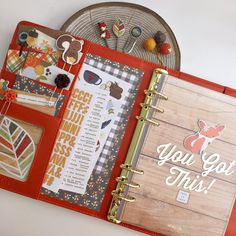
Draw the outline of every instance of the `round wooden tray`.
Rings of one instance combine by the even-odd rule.
[[[153,37],[158,30],[159,30],[166,34],[167,38],[167,42],[171,44],[172,50],[171,55],[163,56],[161,58],[165,65],[169,68],[177,70],[180,70],[180,52],[178,44],[174,35],[171,29],[165,21],[155,12],[143,6],[129,3],[119,2],[108,2],[106,3],[101,3],[89,6],[79,11],[73,15],[65,22],[61,28],[61,30],[66,31],[74,35],[91,41],[95,43],[105,45],[103,40],[99,36],[100,32],[98,28],[98,22],[105,22],[107,25],[110,32],[112,32],[112,26],[117,18],[119,18],[124,22],[126,30],[124,35],[117,40],[117,39],[113,33],[111,33],[111,38],[108,41],[109,47],[115,49],[117,43],[117,50],[122,51],[123,48],[130,34],[130,29],[134,26],[140,26],[142,29],[142,34],[138,39],[137,43],[131,54],[132,55],[139,57],[145,60],[153,62],[158,64],[157,56],[143,49],[143,42],[146,38]]]

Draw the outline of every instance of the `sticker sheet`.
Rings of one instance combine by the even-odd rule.
[[[93,90],[79,87],[78,80],[75,85],[70,99],[67,105],[66,110],[63,117],[63,121],[61,124],[54,147],[53,151],[50,158],[49,163],[44,180],[43,187],[47,188],[47,189],[57,193],[60,187],[62,180],[63,174],[74,152],[76,145],[77,141],[80,137],[82,130],[83,130],[86,118],[90,111],[90,108],[94,103],[97,96],[93,96]]]
[[[87,184],[93,169],[93,163],[97,160],[96,156],[97,146],[101,129],[104,113],[106,108],[107,98],[107,94],[103,91],[93,91],[94,100],[91,104],[89,110],[85,118],[84,124],[81,128],[80,134],[78,135],[74,149],[72,154],[63,174],[61,186],[60,184],[59,189],[70,191],[76,193],[84,194],[86,190]],[[83,81],[79,81],[78,86],[80,88],[84,88],[85,92],[87,88],[83,85]]]
[[[79,75],[80,85],[79,87],[91,88],[96,92],[101,95],[105,95],[103,103],[102,110],[98,111],[99,104],[95,104],[95,114],[93,124],[91,119],[89,119],[90,123],[90,132],[86,132],[88,128],[82,126],[82,133],[84,132],[83,138],[78,140],[78,144],[80,151],[77,151],[77,155],[82,161],[83,165],[77,166],[77,171],[69,175],[72,176],[76,175],[80,176],[80,187],[77,191],[73,191],[69,186],[65,189],[66,183],[62,184],[61,189],[82,194],[84,194],[86,189],[87,183],[104,146],[112,127],[115,127],[115,120],[124,102],[125,97],[129,96],[129,90],[131,89],[131,85],[124,81],[118,81],[112,76],[89,65],[84,65],[81,70]],[[80,145],[84,142],[87,144],[92,142],[92,146],[94,150],[90,150],[91,156],[90,158],[84,158],[85,151],[80,149]],[[96,135],[96,139],[92,141],[91,132],[93,125],[94,122],[98,128],[98,130],[94,129],[93,139]],[[71,165],[67,168],[72,169],[75,165],[75,160],[71,161]],[[95,100],[100,103],[99,96]],[[90,160],[90,163],[85,164],[86,160]],[[84,165],[88,165],[87,169]],[[100,126],[97,126],[98,122]],[[88,140],[86,143],[86,138]],[[84,178],[83,181],[81,179]]]
[[[108,98],[103,117],[98,141],[97,142],[96,149],[99,154],[90,167],[93,167],[85,189],[81,193],[77,193],[60,189],[57,193],[51,191],[44,185],[41,192],[47,195],[71,202],[71,203],[96,210],[100,209],[107,186],[115,161],[116,157],[127,123],[136,95],[143,73],[142,71],[90,54],[88,54],[86,58],[85,63],[82,68],[79,79],[84,82],[86,87],[92,87],[95,92],[95,90],[107,92]],[[119,109],[116,109],[116,114],[114,109],[116,106],[115,101],[119,101],[122,98],[122,103]],[[126,92],[124,84],[128,84],[128,94]],[[121,94],[126,94],[123,98]]]

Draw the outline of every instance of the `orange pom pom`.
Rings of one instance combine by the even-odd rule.
[[[4,93],[4,97],[7,102],[12,102],[16,100],[17,94],[16,92],[12,90],[9,90]]]
[[[149,38],[144,41],[144,45],[143,45],[145,50],[152,52],[156,47],[157,45],[156,40],[155,42],[154,38]]]

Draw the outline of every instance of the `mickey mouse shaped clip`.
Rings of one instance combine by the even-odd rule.
[[[78,40],[73,37],[72,36],[67,34],[63,34],[57,38],[56,45],[58,49],[63,51],[62,58],[65,63],[64,64],[62,69],[64,70],[66,64],[69,64],[70,66],[68,72],[70,72],[72,66],[78,63],[80,60],[83,54],[81,53],[84,42],[83,40]]]

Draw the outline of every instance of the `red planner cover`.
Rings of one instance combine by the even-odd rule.
[[[121,173],[120,165],[125,162],[126,157],[137,122],[136,116],[140,114],[141,109],[140,104],[144,101],[145,97],[144,90],[148,88],[152,75],[154,69],[163,67],[135,57],[118,52],[93,43],[87,40],[72,36],[78,41],[83,41],[80,60],[76,65],[71,66],[63,61],[63,53],[55,54],[51,51],[49,56],[43,57],[43,48],[33,47],[27,47],[19,41],[19,34],[23,32],[31,30],[30,36],[34,38],[35,31],[41,38],[46,35],[56,39],[65,33],[47,28],[30,22],[23,21],[18,24],[11,42],[8,53],[1,71],[1,79],[9,81],[8,87],[20,94],[19,98],[28,99],[30,95],[38,105],[33,106],[28,102],[26,106],[21,100],[6,103],[6,100],[0,101],[1,113],[3,119],[1,122],[1,144],[3,141],[7,154],[0,160],[8,164],[1,164],[2,171],[0,173],[0,187],[4,189],[36,199],[60,206],[105,220],[107,220],[107,216],[112,199],[111,191],[115,189],[117,184],[116,179]],[[135,70],[136,75],[143,72],[139,84],[136,88],[136,97],[127,119],[127,123],[114,160],[110,172],[105,176],[106,180],[100,191],[101,197],[97,199],[96,205],[92,205],[92,200],[91,195],[98,190],[94,190],[91,183],[91,192],[85,193],[84,198],[79,195],[71,195],[70,191],[60,191],[55,194],[52,190],[48,191],[46,188],[42,187],[47,181],[45,175],[49,170],[49,163],[59,135],[67,109],[74,94],[74,89],[76,84],[76,80],[80,75],[84,62],[89,68],[96,64],[98,69],[101,57],[112,63],[115,62]],[[170,75],[186,81],[236,98],[236,90],[222,86],[185,73],[165,68]],[[49,78],[46,74],[55,72],[46,72],[46,68],[60,72],[57,67],[68,72],[73,77],[69,89],[55,90],[55,85],[45,82]],[[236,204],[235,202],[226,232],[225,236],[232,236],[236,234]],[[19,60],[18,54],[23,48],[23,56],[28,67],[21,60],[21,66],[25,67],[24,71],[17,71],[14,59],[10,60],[16,56]],[[121,223],[121,225],[151,235],[161,235],[155,232],[125,223]],[[40,100],[44,103],[46,98],[50,98],[56,105],[59,100],[60,104],[56,109],[38,104]],[[44,58],[33,72],[29,69],[35,59],[42,57]],[[36,86],[29,91],[21,88],[24,84]],[[30,75],[34,74],[37,69],[38,74],[36,78],[30,80]],[[43,64],[46,75],[39,72]],[[97,172],[93,171],[95,177],[101,168],[97,167]],[[41,112],[40,106],[45,107],[45,112]],[[6,144],[6,140],[10,141],[14,144]],[[22,162],[18,162],[17,158],[23,158]],[[24,152],[26,156],[22,157],[21,152]],[[64,100],[61,102],[61,94]],[[98,83],[99,77],[94,84]],[[47,94],[42,92],[48,90]],[[102,63],[106,65],[106,60]],[[125,70],[121,73],[127,73]],[[53,97],[56,92],[57,96]],[[34,90],[38,90],[36,94]]]

